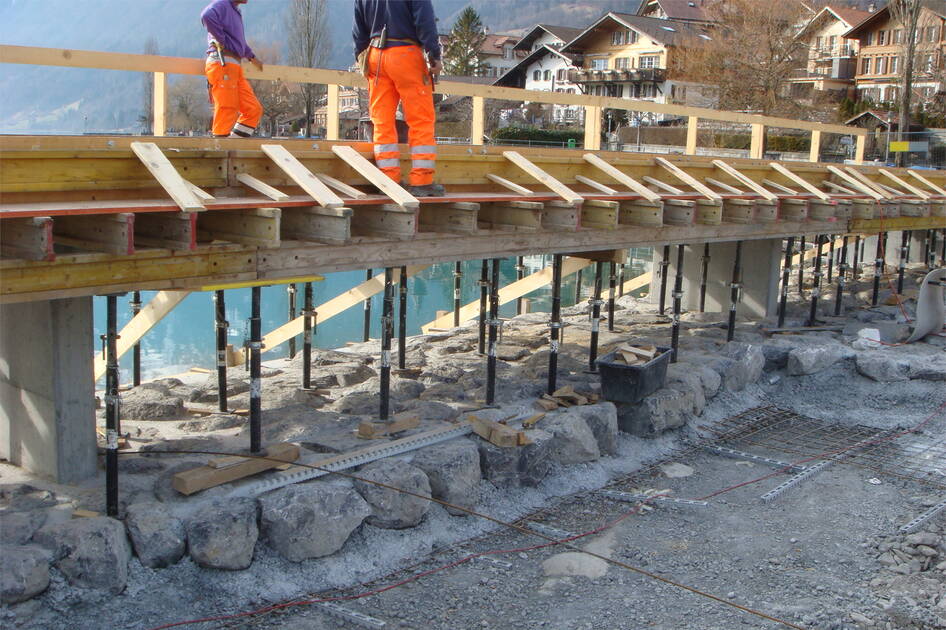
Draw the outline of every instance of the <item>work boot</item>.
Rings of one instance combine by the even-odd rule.
[[[445,195],[445,190],[443,185],[434,183],[433,184],[416,186],[409,185],[406,189],[413,197],[441,197]]]

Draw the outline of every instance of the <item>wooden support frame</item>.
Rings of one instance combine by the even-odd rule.
[[[283,201],[289,199],[289,195],[250,175],[245,173],[240,173],[236,175],[236,180],[247,187],[255,191],[260,193],[274,201]]]
[[[845,187],[832,181],[828,180],[822,180],[822,185],[823,185],[835,191],[835,193],[847,195],[858,196],[864,194]]]
[[[616,229],[619,225],[619,220],[621,205],[619,201],[601,200],[594,200],[588,199],[581,205],[580,220],[580,227],[594,229]]]
[[[879,201],[886,199],[886,197],[869,186],[864,184],[841,169],[832,165],[827,165],[826,169],[830,172],[838,177],[843,181],[852,186],[863,194],[866,194]]]
[[[141,162],[180,208],[184,212],[204,211],[205,207],[196,197],[182,177],[157,145],[152,142],[132,142],[130,147]]]
[[[695,116],[689,116],[688,118],[685,151],[685,155],[697,155],[699,117]]]
[[[582,157],[588,163],[609,176],[620,184],[626,187],[651,202],[659,202],[662,198],[659,194],[655,193],[639,182],[632,177],[624,173],[595,154],[589,153],[585,153]]]
[[[492,173],[487,173],[486,178],[490,181],[499,185],[517,194],[525,196],[534,195],[533,191],[527,188]]]
[[[367,194],[333,177],[324,174],[316,173],[315,176],[321,181],[329,187],[352,199],[364,199],[369,198]]]
[[[189,181],[185,179],[183,180],[187,186],[196,197],[202,201],[211,201],[215,199],[215,197]]]
[[[601,121],[603,107],[594,105],[585,105],[584,110],[585,119],[584,124],[584,133],[583,146],[585,150],[592,151],[597,151],[601,149],[601,133],[602,125]]]
[[[873,189],[887,199],[893,199],[893,196],[876,183],[872,181],[859,171],[850,167],[844,167],[846,172],[869,188]]]
[[[326,103],[326,140],[335,141],[340,140],[340,121],[339,117],[340,111],[340,102],[339,104],[340,88],[339,84],[327,84]]]
[[[153,88],[152,97],[152,135],[161,137],[166,135],[167,127],[168,101],[167,76],[165,72],[154,72],[152,79]]]
[[[280,222],[281,238],[287,240],[299,240],[341,245],[351,241],[351,219],[354,212],[349,208],[324,208],[320,206],[283,208]]]
[[[658,179],[647,175],[645,175],[641,179],[647,183],[670,195],[685,195],[684,191]]]
[[[711,177],[704,177],[705,181],[709,184],[717,187],[730,194],[742,195],[746,194],[743,191],[721,181]]]
[[[371,236],[402,240],[412,239],[418,232],[418,220],[419,208],[406,209],[396,204],[385,204],[381,206],[355,206],[351,224],[352,236]]]
[[[712,161],[713,166],[734,178],[736,180],[744,185],[757,194],[769,201],[776,201],[779,197],[772,193],[738,170],[723,160],[717,159]]]
[[[812,130],[810,139],[809,162],[816,163],[820,162],[820,152],[822,141],[822,131],[818,130]]]
[[[474,146],[481,146],[484,144],[485,130],[485,99],[481,96],[473,96],[472,101],[471,130],[471,136],[470,143]]]
[[[722,197],[716,192],[709,188],[685,171],[674,164],[661,157],[655,157],[654,162],[676,177],[680,181],[689,186],[708,199],[714,201],[721,201]]]
[[[508,202],[493,202],[481,203],[478,218],[479,227],[487,229],[522,231],[536,231],[542,228],[542,216],[545,205],[539,202],[521,201],[510,201]]]
[[[616,195],[620,192],[592,179],[579,174],[575,176],[576,181],[584,184],[604,194],[611,195]]]
[[[405,209],[415,209],[420,205],[417,199],[381,171],[353,148],[346,145],[333,145],[332,151],[353,169],[373,184],[394,202]]]
[[[119,213],[92,217],[78,216],[58,217],[54,219],[53,226],[54,242],[83,250],[104,252],[123,256],[135,254],[134,237],[135,213]]]
[[[643,199],[639,200],[623,200],[620,202],[619,221],[619,225],[653,227],[661,227],[664,223],[664,203],[660,201],[656,202],[652,202]]]
[[[791,188],[778,183],[768,179],[763,179],[762,184],[785,194],[790,195],[799,195],[799,192]]]
[[[625,281],[623,285],[623,293],[626,294],[644,287],[651,283],[653,275],[650,271]],[[606,300],[610,299],[611,295],[610,289],[605,289],[602,293],[602,299]]]
[[[552,231],[574,231],[578,230],[581,224],[581,206],[577,206],[561,199],[543,203],[542,220],[542,229]]]
[[[7,258],[15,258],[36,261],[52,261],[56,258],[53,245],[53,219],[49,217],[30,217],[4,221],[2,225],[2,238],[0,238],[0,256]]]
[[[198,222],[198,239],[202,241],[225,241],[258,247],[278,247],[280,243],[280,226],[281,210],[277,208],[255,208],[251,209],[205,213]]]
[[[855,148],[855,162],[858,164],[863,164],[865,158],[866,148],[866,134],[864,135],[858,135],[856,139]]]
[[[342,200],[282,145],[267,144],[259,146],[261,150],[291,179],[321,206],[328,208],[339,208],[344,206]]]
[[[815,196],[824,201],[830,201],[830,196],[796,174],[777,162],[770,162],[769,165],[772,169],[784,176],[794,183]]]
[[[764,157],[765,144],[767,128],[765,124],[759,123],[755,123],[751,125],[750,159],[763,159]]]
[[[502,155],[508,160],[558,195],[567,202],[574,204],[579,204],[584,201],[583,197],[550,175],[542,169],[516,151],[503,151]]]
[[[929,200],[932,196],[928,193],[912,185],[908,182],[886,169],[881,168],[877,170],[880,174],[904,188],[911,193],[925,200]]]
[[[439,232],[463,234],[474,234],[478,232],[478,215],[480,208],[480,203],[464,202],[440,204],[421,204],[419,218],[419,230],[427,232]]]
[[[155,247],[186,251],[192,251],[196,249],[196,232],[197,214],[181,212],[174,213],[160,212],[158,213],[141,213],[136,215],[134,237],[136,247]]]
[[[911,169],[906,171],[908,175],[919,181],[928,187],[932,190],[938,195],[942,196],[946,196],[946,190],[934,184],[924,177],[915,171]]]

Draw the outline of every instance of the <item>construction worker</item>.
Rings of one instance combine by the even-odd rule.
[[[353,33],[355,54],[369,84],[369,112],[374,129],[373,136],[376,164],[390,179],[400,182],[401,174],[395,117],[399,102],[409,129],[412,164],[407,189],[413,196],[443,196],[443,186],[433,182],[436,161],[435,116],[433,101],[433,85],[442,68],[441,53],[434,10],[430,0],[355,0]]]
[[[208,32],[208,56],[205,67],[214,111],[213,115],[212,132],[215,137],[251,137],[260,122],[263,110],[252,88],[244,76],[241,64],[243,59],[249,60],[257,69],[262,70],[264,66],[245,41],[243,19],[237,5],[246,4],[247,0],[214,0],[201,12],[201,21]]]

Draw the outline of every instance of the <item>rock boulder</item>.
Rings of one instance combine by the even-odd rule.
[[[578,414],[565,412],[547,415],[542,421],[542,429],[554,435],[551,454],[552,460],[560,464],[571,465],[600,459],[600,451],[594,434],[583,417]]]
[[[183,557],[186,547],[186,535],[183,522],[171,514],[167,508],[158,502],[135,503],[128,507],[125,524],[135,552],[142,564],[150,568],[163,568],[175,564]]]
[[[479,497],[479,485],[481,478],[480,456],[476,444],[465,438],[458,438],[416,452],[411,462],[415,466],[427,474],[433,497],[461,507],[472,508],[477,504]],[[464,511],[446,507],[449,513],[455,515],[467,515]]]
[[[645,438],[655,437],[666,431],[684,426],[691,416],[694,405],[693,393],[677,389],[664,388],[644,398],[640,403],[632,404],[617,403],[617,417],[619,428],[626,433]]]
[[[246,498],[214,500],[192,514],[186,523],[186,528],[190,557],[200,566],[207,568],[234,570],[240,570],[248,568],[252,562],[254,549],[259,533],[257,522],[257,505],[254,500]]]
[[[375,485],[365,481],[355,480],[355,488],[368,503],[372,510],[372,515],[366,519],[367,523],[377,527],[389,529],[401,529],[418,525],[423,519],[430,507],[429,501]],[[363,478],[422,495],[431,496],[430,482],[423,470],[402,460],[396,459],[384,459],[365,465],[358,474]]]
[[[481,464],[485,478],[498,487],[516,487],[520,486],[533,487],[538,485],[548,473],[552,463],[552,452],[555,439],[553,434],[542,429],[534,429],[527,433],[533,444],[518,447],[502,448],[483,440],[478,442]]]
[[[45,591],[49,583],[49,551],[36,546],[22,546],[0,545],[0,602],[8,605],[25,601]]]
[[[81,518],[43,527],[33,537],[33,541],[51,552],[55,565],[74,587],[93,589],[106,589],[115,595],[122,592],[126,586],[128,575],[128,562],[132,554],[122,522],[106,517],[89,518]]]

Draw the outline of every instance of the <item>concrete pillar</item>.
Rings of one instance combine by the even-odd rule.
[[[738,308],[738,314],[756,318],[772,317],[776,313],[782,251],[782,239],[743,240],[742,259],[742,298]],[[730,307],[730,284],[732,277],[736,246],[734,242],[711,243],[705,306],[706,312],[727,312]],[[701,280],[703,243],[687,246],[684,263],[683,304],[685,310],[698,312]],[[667,271],[671,280],[675,274],[675,250],[672,248],[671,264]],[[661,261],[662,247],[654,247],[654,267]],[[655,301],[657,291],[651,291],[651,296]]]
[[[72,483],[95,475],[97,462],[93,367],[93,314],[91,297],[75,298],[0,305],[0,456],[15,464],[63,483]]]

